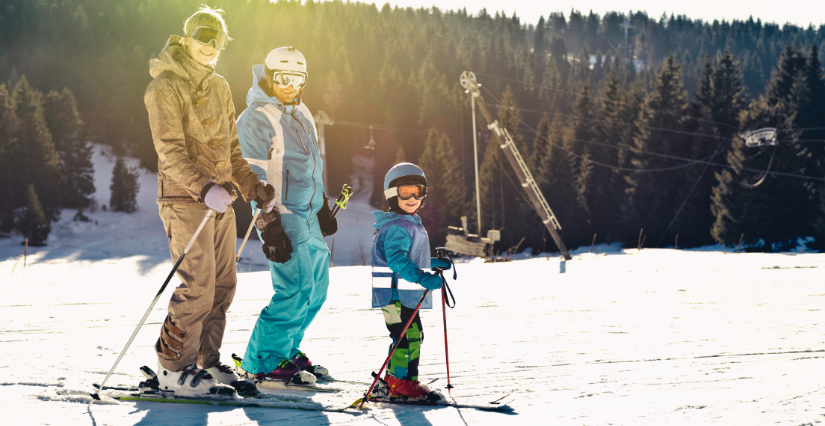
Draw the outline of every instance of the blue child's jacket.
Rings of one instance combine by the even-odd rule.
[[[384,307],[392,300],[399,300],[405,306],[414,310],[425,290],[418,284],[430,268],[431,259],[428,235],[421,222],[419,215],[403,215],[392,212],[373,211],[377,223],[373,226],[378,230],[372,243],[372,308]],[[421,309],[432,309],[432,293],[428,293]]]

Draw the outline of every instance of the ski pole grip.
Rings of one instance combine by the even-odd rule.
[[[349,184],[344,184],[341,192],[337,198],[331,210],[331,218],[335,218],[341,209],[346,209],[349,198],[352,196],[353,192],[352,188]]]

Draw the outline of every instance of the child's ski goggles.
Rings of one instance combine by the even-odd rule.
[[[401,200],[407,200],[411,198],[414,198],[418,200],[423,200],[426,196],[426,186],[419,184],[407,184],[390,188],[384,191],[386,199],[396,196]]]
[[[272,78],[273,83],[282,88],[285,89],[291,85],[297,90],[303,89],[307,81],[307,77],[306,73],[281,71],[273,71]]]
[[[207,46],[214,41],[215,48],[218,50],[224,50],[228,42],[228,36],[224,31],[210,27],[202,26],[194,29],[190,35],[191,39],[192,38],[202,45]]]

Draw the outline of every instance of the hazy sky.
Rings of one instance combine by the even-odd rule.
[[[591,10],[603,16],[606,11],[646,11],[650,17],[659,18],[663,12],[686,15],[692,19],[711,21],[715,19],[735,19],[744,20],[751,16],[764,22],[772,22],[783,24],[788,22],[805,27],[813,22],[815,28],[825,21],[825,2],[814,0],[781,0],[777,1],[755,0],[751,1],[709,0],[666,1],[658,0],[627,0],[619,1],[597,0],[574,1],[570,0],[549,1],[535,0],[507,0],[503,1],[489,0],[390,0],[390,5],[404,7],[411,6],[417,8],[435,5],[443,10],[467,8],[468,13],[477,14],[480,9],[485,8],[492,14],[496,11],[505,11],[509,17],[515,11],[524,23],[536,24],[541,15],[547,17],[551,12],[562,11],[567,17],[571,9],[575,8],[586,14]],[[373,1],[380,8],[387,1],[381,0],[359,0],[369,3]]]

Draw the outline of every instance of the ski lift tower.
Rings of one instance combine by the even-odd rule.
[[[470,71],[464,71],[460,78],[460,83],[470,94],[472,98],[478,105],[488,125],[487,127],[492,130],[499,143],[499,147],[503,150],[509,162],[514,170],[521,185],[525,190],[536,211],[565,259],[570,260],[571,256],[556,230],[561,230],[561,226],[534,180],[507,129],[501,126],[498,121],[493,119],[484,102],[479,90],[480,84],[477,83],[474,73]]]

